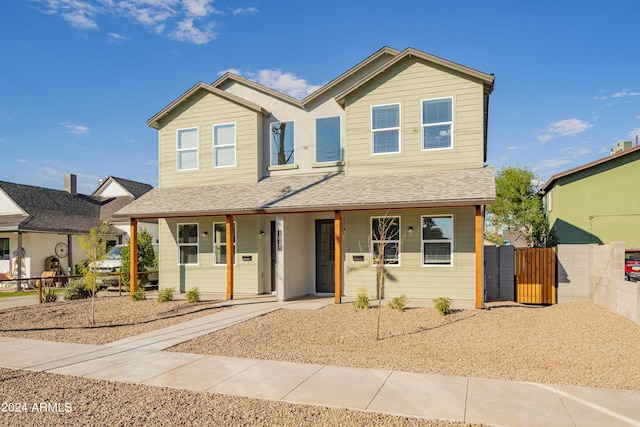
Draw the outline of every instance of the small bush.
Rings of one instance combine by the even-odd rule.
[[[443,316],[452,313],[451,305],[452,301],[450,298],[446,297],[440,297],[433,300],[434,304],[434,308]]]
[[[401,311],[403,311],[408,301],[406,296],[407,295],[403,294],[398,297],[392,298],[388,304],[389,307],[396,310]]]
[[[85,299],[90,297],[90,292],[85,289],[85,284],[82,278],[73,278],[75,279],[70,279],[66,286],[63,296],[64,300],[72,300]]]
[[[365,287],[361,287],[358,292],[356,301],[353,302],[353,304],[356,308],[363,309],[369,309],[370,307],[369,298],[367,293],[367,289]]]
[[[195,287],[191,289],[186,293],[186,300],[191,303],[195,303],[200,301],[200,297],[199,288]]]
[[[158,295],[158,302],[165,302],[172,301],[173,299],[173,288],[167,288],[161,290]]]
[[[55,302],[57,301],[59,296],[58,295],[54,288],[50,287],[46,287],[43,291],[42,298],[43,303],[50,303]]]
[[[133,301],[139,301],[146,300],[146,294],[143,286],[136,288],[136,291],[130,294],[130,299]]]

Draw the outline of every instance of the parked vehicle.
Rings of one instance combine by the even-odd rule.
[[[97,266],[97,272],[102,275],[97,279],[98,283],[101,287],[113,286],[117,286],[118,282],[118,275],[113,273],[117,273],[121,271],[122,261],[122,249],[123,245],[117,245],[109,250],[105,259],[99,262]],[[147,271],[148,279],[151,284],[156,285],[158,282],[158,274],[157,269]]]
[[[640,249],[629,249],[625,251],[625,280],[630,281],[640,281]]]

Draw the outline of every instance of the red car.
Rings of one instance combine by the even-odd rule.
[[[640,249],[631,249],[625,251],[625,280],[632,281],[640,281]]]

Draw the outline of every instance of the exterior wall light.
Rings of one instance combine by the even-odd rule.
[[[413,234],[414,230],[412,226],[409,226],[408,230],[408,234],[411,235]]]

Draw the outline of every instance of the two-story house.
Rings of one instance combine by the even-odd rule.
[[[363,286],[376,296],[376,252],[382,243],[387,274],[385,294],[387,298],[406,294],[410,299],[453,298],[454,304],[481,307],[483,300],[483,207],[495,200],[494,168],[486,167],[488,107],[494,76],[410,48],[402,51],[384,47],[301,101],[228,72],[211,84],[198,83],[147,121],[148,125],[158,130],[159,156],[159,186],[117,213],[131,219],[132,226],[140,219],[158,219],[160,236],[159,269],[161,287],[173,287],[183,292],[197,286],[201,292],[221,292],[227,295],[274,293],[282,300],[313,294],[334,294],[337,303],[343,296],[354,297]],[[387,233],[379,233],[379,224],[388,224]]]

